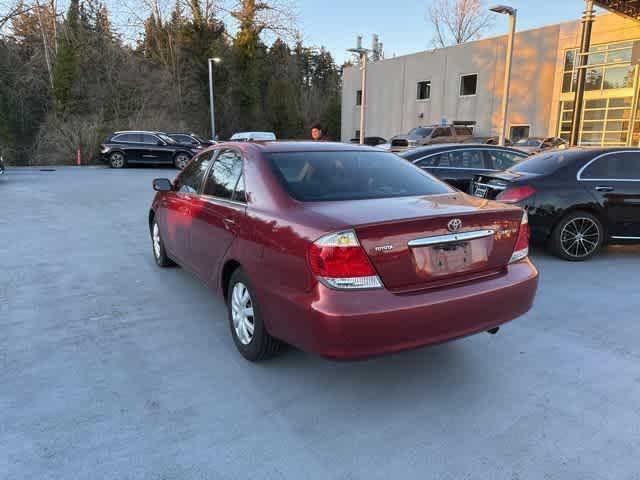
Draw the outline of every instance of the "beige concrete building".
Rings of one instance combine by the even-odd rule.
[[[507,38],[503,36],[471,42],[466,44],[393,58],[369,64],[367,70],[365,135],[388,138],[416,127],[440,123],[444,118],[447,122],[466,121],[475,122],[474,133],[479,136],[498,136],[501,126],[501,109]],[[580,42],[581,22],[574,21],[517,33],[515,41],[508,125],[510,137],[535,136],[569,136],[574,94],[576,51]],[[584,145],[637,145],[640,138],[640,121],[635,122],[639,93],[638,69],[631,64],[634,41],[640,41],[640,23],[615,14],[598,15],[594,24],[587,74],[584,110],[580,139]],[[360,68],[353,66],[345,69],[342,99],[342,140],[347,141],[358,136],[360,112]]]

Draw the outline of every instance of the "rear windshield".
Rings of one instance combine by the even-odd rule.
[[[545,174],[552,173],[567,165],[580,155],[581,151],[570,151],[563,150],[547,153],[542,153],[523,160],[508,170],[522,173]]]
[[[453,191],[450,187],[402,159],[392,154],[384,152],[354,151],[333,151],[329,152],[300,152],[270,153],[266,155],[274,173],[279,179],[284,189],[294,198],[300,201],[337,201],[430,195],[449,193]]]

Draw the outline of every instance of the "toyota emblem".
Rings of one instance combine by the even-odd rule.
[[[450,220],[448,223],[448,230],[453,233],[457,232],[461,229],[462,225],[462,220],[461,220],[457,218]]]

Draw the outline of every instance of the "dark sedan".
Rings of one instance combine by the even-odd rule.
[[[194,158],[175,180],[155,179],[156,194],[148,217],[155,262],[162,267],[177,262],[222,294],[227,302],[231,335],[240,353],[252,362],[274,354],[282,341],[331,358],[346,359],[368,357],[447,341],[484,331],[495,333],[498,326],[525,313],[531,307],[537,288],[537,271],[528,258],[528,227],[526,214],[521,208],[479,199],[460,193],[393,154],[369,147],[323,142],[229,142],[204,151]]]
[[[184,132],[168,132],[165,134],[177,142],[184,145],[190,145],[198,149],[206,148],[215,144],[215,142],[207,140],[194,133]]]
[[[462,191],[469,192],[471,183],[474,175],[496,171],[502,171],[510,168],[518,162],[528,157],[522,152],[508,148],[496,146],[465,144],[451,144],[447,145],[427,146],[405,152],[399,155],[419,167]]]
[[[519,205],[528,208],[533,242],[547,243],[554,254],[566,260],[577,261],[585,260],[596,254],[604,244],[640,242],[640,149],[622,148],[606,148],[590,149],[577,148],[544,153],[531,157],[504,172],[480,174],[474,178],[473,191],[475,196]]]
[[[179,169],[183,169],[195,153],[201,151],[190,144],[184,144],[177,142],[162,132],[144,131],[119,131],[109,136],[101,146],[101,158],[110,164],[111,168],[123,168],[132,163],[149,164],[172,164]]]

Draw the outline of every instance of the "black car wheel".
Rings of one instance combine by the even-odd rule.
[[[177,153],[174,159],[174,164],[177,169],[183,170],[188,163],[190,161],[191,157],[185,153]]]
[[[168,267],[176,264],[167,256],[161,235],[159,226],[155,218],[152,223],[151,230],[152,243],[154,258],[158,266],[163,267]]]
[[[232,336],[237,349],[247,360],[254,362],[268,359],[279,351],[280,341],[271,336],[267,331],[261,315],[255,294],[248,277],[242,269],[238,268],[233,274],[229,283],[227,299],[229,320]]]
[[[124,168],[126,165],[126,161],[123,153],[119,152],[113,152],[109,157],[110,166],[113,168]]]
[[[563,218],[553,230],[551,238],[551,249],[553,254],[568,261],[584,261],[594,256],[601,249],[604,242],[604,229],[600,220],[592,214],[582,211],[577,211],[569,214]]]

